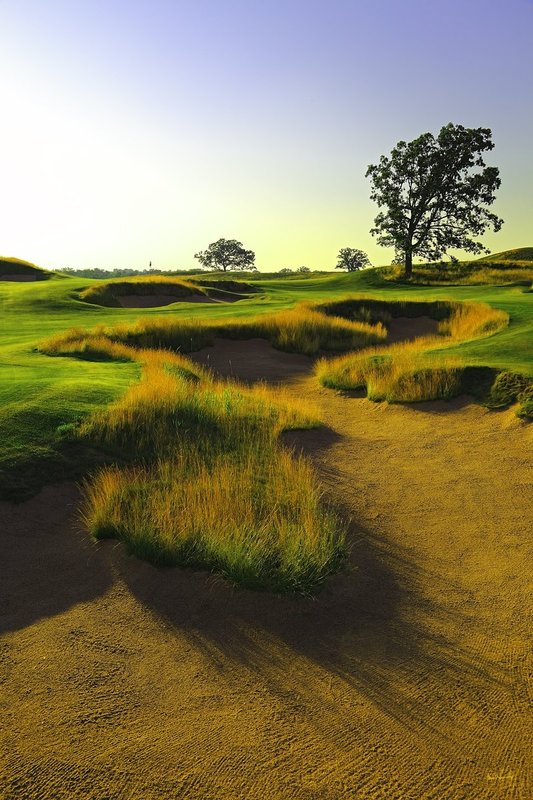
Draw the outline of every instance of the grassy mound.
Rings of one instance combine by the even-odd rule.
[[[239,585],[283,591],[311,592],[341,561],[344,550],[343,524],[324,503],[317,479],[308,461],[283,450],[277,440],[282,429],[316,426],[316,414],[312,406],[264,386],[248,388],[215,379],[181,355],[157,350],[139,350],[96,336],[85,339],[93,357],[138,361],[143,367],[143,378],[118,400],[69,433],[124,463],[101,469],[85,484],[84,520],[95,538],[120,538],[131,552],[156,564],[191,566],[216,571]]]
[[[252,294],[261,290],[257,287],[243,281],[233,280],[223,277],[218,278],[209,279],[199,278],[194,278],[193,283],[199,286],[221,290],[227,292],[238,294]]]
[[[86,355],[85,339],[100,336],[115,342],[139,348],[163,348],[186,352],[192,352],[213,343],[216,336],[236,339],[265,338],[279,349],[311,355],[324,350],[352,350],[380,342],[386,337],[386,330],[380,321],[375,324],[362,321],[344,319],[340,316],[325,313],[321,306],[302,303],[288,311],[243,318],[216,319],[175,317],[145,317],[132,324],[115,325],[111,327],[101,326],[91,331],[74,328],[50,338],[41,343],[42,352],[51,355],[77,354]]]
[[[79,299],[89,303],[107,307],[121,307],[120,298],[135,296],[166,296],[184,301],[191,300],[208,300],[231,301],[240,299],[242,295],[248,293],[248,286],[234,281],[193,281],[182,278],[156,276],[152,275],[127,279],[117,279],[96,284],[85,289],[79,293]]]
[[[214,379],[175,350],[196,350],[217,335],[243,339],[261,336],[283,349],[312,352],[328,348],[352,349],[382,340],[386,333],[384,325],[348,320],[305,303],[290,310],[246,319],[206,320],[170,317],[146,318],[131,325],[100,326],[90,332],[75,328],[45,340],[40,349],[47,354],[137,362],[143,367],[143,379],[104,411],[91,415],[74,433],[80,439],[118,459],[133,461],[136,466],[115,466],[99,471],[86,486],[85,521],[95,537],[113,536],[123,540],[131,551],[156,563],[196,566],[217,571],[240,585],[308,593],[336,568],[342,556],[344,537],[342,524],[323,503],[317,481],[309,462],[282,449],[277,440],[282,429],[315,425],[316,417],[307,405],[262,386],[247,388]]]
[[[513,262],[521,262],[519,261],[533,262],[533,247],[527,247],[523,248],[519,248],[488,255],[477,260],[479,263],[494,263],[510,261]]]
[[[53,274],[29,262],[11,257],[0,257],[0,280],[46,280]]]
[[[518,260],[510,260],[500,259],[496,256],[491,256],[484,259],[470,262],[423,264],[414,266],[412,276],[408,283],[422,285],[499,285],[518,284],[529,286],[533,281],[533,263],[530,259]],[[403,274],[403,267],[395,265],[380,270],[382,276],[385,280],[398,283],[406,283]],[[507,251],[510,253],[523,251]]]
[[[489,336],[507,326],[510,317],[504,312],[480,303],[458,303],[451,300],[427,303],[411,303],[407,313],[415,316],[423,314],[439,319],[439,336],[422,338],[409,342],[403,342],[383,348],[371,348],[329,360],[321,359],[314,368],[320,381],[325,387],[346,390],[364,390],[369,398],[376,401],[385,400],[389,402],[415,402],[425,400],[448,399],[472,389],[472,368],[468,366],[456,355],[447,355],[443,348],[447,342],[457,342]],[[350,300],[330,305],[335,310],[342,306],[347,312],[362,300]],[[384,302],[365,299],[365,304],[371,309],[385,309]],[[389,303],[387,307],[392,316],[398,316],[398,307],[402,308],[405,304]]]
[[[492,386],[486,403],[489,408],[503,408],[507,407],[513,403],[518,403],[519,407],[517,412],[518,416],[528,419],[533,419],[533,380],[527,376],[506,371],[498,374]]]

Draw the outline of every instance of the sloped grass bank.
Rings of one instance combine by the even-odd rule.
[[[0,280],[40,281],[49,279],[53,273],[43,269],[30,262],[12,257],[0,257]]]
[[[120,278],[110,281],[97,283],[79,291],[79,299],[85,302],[106,307],[121,307],[121,298],[152,295],[174,297],[176,301],[199,300],[216,300],[229,302],[240,299],[243,295],[257,291],[253,286],[235,281],[194,280],[176,277],[151,275],[135,277],[128,279]]]
[[[405,402],[453,398],[465,392],[481,395],[489,407],[499,407],[519,402],[518,416],[531,417],[531,378],[467,365],[459,356],[445,353],[447,344],[487,337],[507,327],[509,317],[505,312],[482,303],[460,303],[449,301],[425,303],[390,303],[364,298],[328,304],[329,311],[349,315],[361,313],[362,302],[370,318],[383,317],[387,313],[393,316],[419,316],[421,312],[439,320],[439,336],[422,338],[381,348],[369,348],[332,359],[322,359],[316,363],[315,371],[322,385],[333,389],[365,391],[368,398],[376,401]]]
[[[241,586],[279,591],[311,592],[342,562],[344,551],[344,530],[342,521],[326,504],[310,462],[283,449],[278,441],[280,431],[319,425],[315,411],[308,403],[262,385],[250,388],[215,379],[184,356],[166,351],[134,348],[100,336],[88,337],[82,343],[90,357],[138,361],[143,367],[142,379],[104,410],[87,418],[71,435],[103,451],[114,464],[99,470],[85,482],[84,521],[95,538],[113,537],[122,541],[131,553],[160,565],[178,565],[213,570]]]
[[[448,264],[423,264],[414,266],[411,278],[407,282],[403,276],[403,266],[397,265],[382,268],[380,272],[383,278],[388,281],[402,284],[417,285],[499,285],[520,284],[529,287],[533,282],[533,264],[529,259],[499,260],[495,257],[471,262],[461,262]]]

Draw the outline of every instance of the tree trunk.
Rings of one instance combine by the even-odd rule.
[[[409,280],[412,276],[412,269],[413,265],[412,260],[412,250],[410,247],[405,249],[405,270],[404,277]]]

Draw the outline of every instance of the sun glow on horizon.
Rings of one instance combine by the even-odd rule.
[[[367,251],[373,264],[390,263],[392,252],[378,246],[369,231],[377,209],[370,201],[365,169],[396,143],[450,122],[492,127],[496,148],[487,160],[501,167],[502,183],[495,209],[506,221],[501,233],[482,238],[495,251],[531,244],[527,225],[533,211],[530,190],[533,173],[528,142],[533,118],[527,95],[533,57],[526,43],[533,10],[521,0],[481,13],[484,4],[475,0],[464,18],[453,66],[435,57],[435,42],[420,41],[417,54],[405,53],[397,29],[416,20],[417,30],[437,24],[423,0],[408,0],[402,22],[388,0],[389,15],[367,3],[336,0],[326,10],[321,3],[276,0],[267,7],[236,0],[223,10],[214,0],[128,4],[115,0],[103,6],[53,0],[44,7],[35,0],[0,5],[0,42],[3,77],[0,94],[5,119],[0,133],[2,174],[0,252],[50,267],[134,267],[189,268],[197,265],[193,254],[220,237],[235,238],[256,252],[258,269],[269,271],[288,266],[333,269],[339,248],[352,245]],[[513,42],[513,48],[494,50],[493,62],[480,74],[481,38],[486,49],[493,40]],[[459,1],[453,1],[439,23],[443,48]],[[470,53],[460,47],[482,21]],[[494,102],[493,85],[502,87],[502,102]],[[376,50],[376,25],[380,25],[380,50]],[[403,94],[407,78],[414,91]]]

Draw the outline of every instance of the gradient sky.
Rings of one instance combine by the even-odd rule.
[[[486,160],[500,167],[502,184],[493,210],[506,220],[500,234],[487,234],[482,241],[494,251],[533,245],[533,0],[165,0],[0,0],[0,253],[20,257],[48,267],[132,267],[189,268],[197,265],[193,254],[220,237],[235,238],[256,252],[258,268],[266,271],[305,264],[314,269],[333,269],[339,247],[352,246],[366,250],[374,264],[390,263],[392,251],[379,247],[368,232],[378,208],[370,201],[366,167],[402,139],[409,140],[452,121],[470,127],[491,127],[496,146]]]

